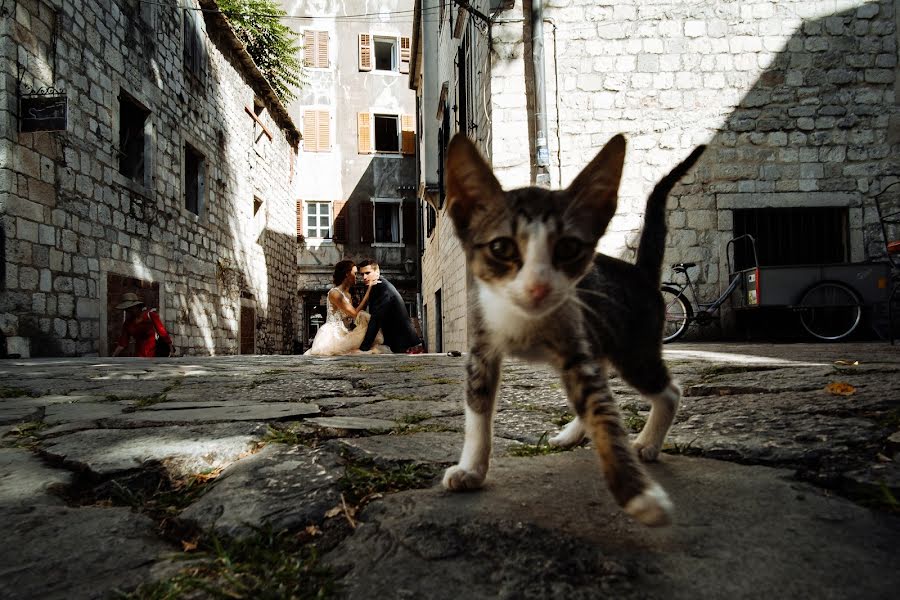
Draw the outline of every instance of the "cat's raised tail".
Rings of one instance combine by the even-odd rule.
[[[706,145],[699,145],[688,157],[674,168],[662,179],[657,183],[649,197],[646,206],[644,223],[637,254],[636,263],[637,267],[644,272],[658,285],[661,279],[662,265],[665,249],[665,240],[667,232],[666,215],[666,202],[668,195],[674,186],[696,162],[706,149]]]

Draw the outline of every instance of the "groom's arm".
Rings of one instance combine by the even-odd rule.
[[[364,338],[360,346],[360,351],[369,351],[381,326],[381,317],[382,311],[379,310],[371,315]]]

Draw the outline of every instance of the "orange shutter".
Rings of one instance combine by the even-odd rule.
[[[303,47],[304,54],[304,65],[310,67],[316,66],[315,62],[315,50],[314,52],[316,32],[307,29],[304,33],[304,49]]]
[[[359,71],[372,71],[372,39],[370,34],[358,34],[358,49]]]
[[[303,116],[303,133],[304,149],[309,152],[314,152],[318,151],[319,144],[317,122],[317,111],[311,110],[305,110]]]
[[[317,37],[317,47],[316,66],[320,68],[329,68],[328,47],[328,41],[329,37],[327,31],[319,31]]]
[[[300,240],[304,237],[303,208],[303,201],[299,199],[296,203],[297,227],[297,239]]]
[[[409,73],[410,58],[411,46],[409,37],[400,37],[400,64],[399,69],[401,73]]]
[[[416,149],[415,126],[415,119],[413,115],[402,115],[401,120],[401,154],[415,154]]]
[[[347,231],[347,214],[348,210],[345,210],[346,201],[335,201],[333,204],[333,211],[334,217],[332,238],[335,243],[346,243],[348,238]]]
[[[367,154],[372,152],[371,127],[370,123],[371,119],[371,115],[368,113],[358,113],[358,152],[361,154]]]
[[[330,136],[330,120],[328,111],[317,111],[317,117],[318,121],[317,128],[318,142],[317,147],[319,152],[329,152],[331,147]]]
[[[360,239],[360,243],[370,243],[374,242],[374,209],[373,202],[368,199],[363,199],[359,204],[359,217]]]

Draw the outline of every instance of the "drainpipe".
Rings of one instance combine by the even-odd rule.
[[[532,42],[532,58],[534,70],[535,104],[535,155],[534,160],[536,176],[535,183],[541,187],[550,187],[549,162],[549,154],[546,97],[543,33],[543,5],[542,0],[532,0],[531,16]]]

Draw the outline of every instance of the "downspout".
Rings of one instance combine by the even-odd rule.
[[[535,152],[534,161],[536,177],[535,184],[544,187],[550,187],[548,130],[546,117],[547,113],[546,99],[545,70],[543,35],[543,5],[542,0],[532,0],[531,12],[532,46],[532,58],[534,71],[535,103],[536,110],[535,117]]]

